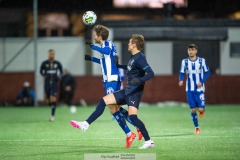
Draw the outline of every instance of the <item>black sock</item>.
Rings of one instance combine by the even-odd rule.
[[[89,117],[86,121],[90,124],[89,125],[99,117],[101,116],[104,111],[106,105],[103,99],[100,99],[100,100],[95,110]]]
[[[137,125],[137,127],[141,132],[145,140],[146,141],[150,140],[150,139],[147,129],[146,129],[144,124],[143,123],[140,119],[138,119],[137,115],[130,115],[129,117],[132,122],[136,127]]]
[[[51,110],[51,116],[53,116],[54,118],[55,114],[56,106],[56,102],[52,102],[51,104],[50,102]]]

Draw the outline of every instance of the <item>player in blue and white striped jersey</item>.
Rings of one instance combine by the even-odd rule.
[[[179,78],[179,87],[183,86],[184,73],[185,74],[187,75],[186,84],[186,93],[188,102],[191,110],[191,114],[193,122],[195,126],[195,129],[194,134],[199,134],[200,132],[200,128],[198,124],[198,117],[196,113],[196,109],[197,107],[199,112],[199,116],[201,119],[204,115],[205,105],[205,98],[204,94],[205,88],[204,84],[207,79],[210,75],[209,67],[208,67],[204,58],[198,57],[197,56],[197,49],[198,49],[196,44],[189,44],[188,48],[188,52],[189,58],[183,59],[181,65],[180,73]]]
[[[88,45],[94,50],[98,51],[99,52],[101,57],[100,59],[92,56],[86,55],[85,56],[85,60],[88,60],[92,61],[101,65],[102,76],[102,80],[104,84],[105,94],[106,95],[107,95],[114,92],[118,90],[120,90],[121,83],[119,75],[119,71],[117,66],[116,63],[118,60],[117,54],[116,47],[112,41],[108,40],[109,30],[104,26],[100,25],[96,25],[93,30],[94,30],[93,37],[95,41],[95,43],[97,43],[101,45],[101,47],[96,46],[91,43],[87,42],[85,43]],[[133,135],[135,135],[135,133],[131,132],[131,131],[127,125],[125,119],[132,124],[132,123],[128,116],[128,111],[118,105],[109,105],[109,107],[110,111],[121,127],[125,133],[127,137],[126,140],[126,148],[130,147],[131,143],[128,143],[127,139]],[[142,139],[142,135],[139,129],[137,129],[138,135],[140,141]]]

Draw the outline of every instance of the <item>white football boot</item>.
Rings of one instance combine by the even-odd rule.
[[[86,121],[82,122],[78,122],[78,121],[71,120],[70,123],[74,128],[78,128],[85,132],[88,130],[89,126],[89,125]]]
[[[138,149],[146,149],[153,148],[154,147],[154,143],[151,139],[149,140],[144,142],[143,145]]]

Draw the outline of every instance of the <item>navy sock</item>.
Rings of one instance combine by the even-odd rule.
[[[55,116],[56,106],[56,102],[52,102],[51,104],[50,102],[51,110],[51,116]]]
[[[129,117],[131,121],[132,121],[135,126],[137,126],[141,132],[145,140],[146,141],[150,140],[150,138],[147,130],[145,126],[141,120],[139,119],[138,119],[137,115],[130,115]]]
[[[126,121],[127,121],[131,124],[136,127],[132,122],[129,117],[128,115],[128,111],[121,107],[120,108],[118,112],[120,113],[121,117],[124,117]]]
[[[195,113],[191,113],[192,119],[193,122],[195,127],[199,127],[198,122],[197,114]]]
[[[103,99],[100,99],[100,100],[95,110],[89,117],[86,121],[90,124],[94,121],[99,117],[101,116],[105,109],[106,104],[105,103]]]
[[[113,115],[114,117],[117,121],[119,125],[125,133],[126,134],[130,132],[131,132],[131,131],[127,125],[125,120],[124,117],[123,117],[119,114],[121,113],[117,111],[117,113],[116,111]]]

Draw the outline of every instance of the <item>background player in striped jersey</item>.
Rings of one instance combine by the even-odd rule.
[[[128,46],[128,50],[131,54],[131,57],[127,65],[118,65],[119,67],[127,70],[128,81],[127,85],[125,89],[114,92],[107,95],[100,99],[95,111],[92,113],[86,121],[82,122],[71,120],[73,127],[79,128],[85,131],[90,127],[88,126],[103,114],[106,105],[120,105],[127,104],[128,106],[129,115],[130,119],[133,123],[133,124],[139,128],[145,140],[144,144],[139,149],[146,149],[154,147],[154,144],[150,137],[146,128],[143,122],[138,118],[137,114],[144,88],[145,82],[150,79],[155,75],[153,71],[147,62],[145,57],[142,52],[144,45],[144,37],[141,35],[133,35],[129,41]],[[133,141],[135,137],[131,137],[130,141]]]
[[[102,25],[96,25],[93,29],[94,33],[93,34],[93,38],[95,42],[101,45],[101,47],[96,46],[91,43],[87,42],[85,43],[88,45],[94,50],[98,51],[101,55],[100,59],[92,56],[86,55],[85,56],[85,60],[89,60],[93,62],[97,63],[101,65],[102,75],[102,79],[104,86],[105,91],[105,95],[107,95],[115,91],[120,90],[121,83],[119,75],[119,71],[116,64],[116,61],[118,61],[117,53],[116,48],[112,41],[108,40],[109,32],[108,28]],[[126,148],[129,148],[132,143],[133,142],[128,140],[136,136],[135,133],[131,132],[131,131],[127,125],[125,119],[132,124],[132,123],[128,116],[128,111],[118,105],[108,105],[111,113],[117,121],[120,127],[122,128],[126,135]],[[137,129],[138,135],[140,141],[142,139],[142,135],[139,129]]]
[[[49,119],[50,122],[53,122],[55,118],[55,112],[57,104],[57,100],[58,82],[60,77],[62,77],[63,73],[62,66],[60,62],[55,60],[55,52],[53,49],[49,49],[51,50],[48,50],[48,60],[43,61],[40,68],[40,73],[44,78],[44,87],[46,99],[47,102],[51,108],[51,116]]]
[[[186,92],[187,98],[191,111],[192,120],[194,124],[195,128],[194,134],[199,134],[200,132],[200,128],[198,122],[198,117],[196,111],[197,107],[199,112],[199,116],[201,119],[204,115],[205,105],[205,98],[204,94],[205,88],[204,84],[207,79],[210,75],[209,67],[208,67],[204,58],[199,57],[195,56],[197,55],[197,51],[198,49],[196,44],[189,44],[188,49],[188,53],[189,57],[185,59],[182,60],[179,78],[179,87],[183,86],[184,73],[185,74],[187,75],[186,84]]]

